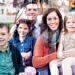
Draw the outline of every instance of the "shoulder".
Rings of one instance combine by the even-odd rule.
[[[9,42],[16,42],[18,39],[18,37],[17,37],[10,39]]]
[[[16,51],[18,49],[10,42],[9,41],[9,46],[11,51]]]

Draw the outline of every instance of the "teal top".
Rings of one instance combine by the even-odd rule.
[[[11,52],[9,46],[8,46],[5,52],[2,52],[0,49],[0,75],[15,75],[15,69],[13,65],[12,57],[12,53]]]

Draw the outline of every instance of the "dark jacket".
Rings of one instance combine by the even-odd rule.
[[[36,39],[28,35],[28,37],[27,35],[23,42],[20,42],[19,37],[18,36],[14,38],[12,38],[9,42],[13,44],[20,52],[20,53],[23,52],[27,52],[25,53],[30,52],[31,52],[31,56],[26,60],[24,61],[26,66],[32,66],[32,58],[34,50],[34,46],[36,41]]]
[[[24,71],[22,64],[22,58],[19,51],[16,49],[18,48],[16,48],[10,43],[9,42],[10,49],[12,53],[12,58],[13,64],[15,68],[15,75],[18,75],[19,73]]]

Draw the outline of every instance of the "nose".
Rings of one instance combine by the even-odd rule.
[[[2,40],[2,36],[0,36],[0,40]]]
[[[74,24],[72,22],[68,25],[73,26],[74,26]]]
[[[51,23],[54,23],[56,21],[53,19],[51,19]]]
[[[22,29],[19,30],[22,31],[23,33],[24,29],[23,27]]]
[[[34,10],[31,10],[31,14],[34,14]]]

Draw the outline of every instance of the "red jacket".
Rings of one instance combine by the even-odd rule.
[[[50,54],[48,54],[48,51],[51,50],[44,42],[44,40],[43,36],[41,36],[37,39],[34,49],[34,53],[32,61],[34,67],[37,68],[41,68],[45,66],[51,61],[55,59],[57,59],[57,55],[56,52],[54,52]]]

